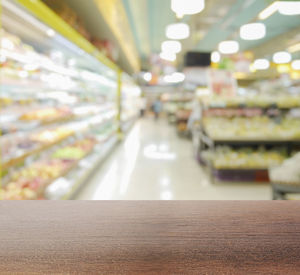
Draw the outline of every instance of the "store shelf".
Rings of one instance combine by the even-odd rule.
[[[272,185],[272,196],[273,200],[284,200],[288,199],[288,196],[292,196],[292,194],[300,194],[300,182],[296,183],[297,182],[282,183],[284,182],[272,182],[271,187]]]
[[[4,103],[8,103],[4,111],[8,115],[6,129],[8,133],[0,138],[9,145],[5,153],[5,159],[1,166],[1,170],[5,173],[5,184],[0,192],[0,197],[20,199],[25,198],[32,198],[69,199],[81,185],[85,183],[90,175],[101,163],[118,140],[117,129],[123,115],[128,118],[132,118],[139,112],[138,101],[140,94],[140,89],[128,74],[122,73],[118,66],[112,62],[50,9],[40,0],[31,1],[17,0],[2,0],[2,31],[5,47],[0,50],[4,57],[1,61],[1,69],[4,73],[2,84]],[[72,113],[60,118],[39,120],[37,115],[30,116],[29,121],[21,119],[24,112],[41,109],[49,107],[58,108],[65,107]],[[65,179],[69,180],[73,175],[72,188],[56,197],[44,196],[56,185],[63,189],[64,185],[60,180]],[[73,143],[82,141],[86,138],[90,138],[97,143],[81,158],[80,149],[84,151],[89,149],[90,143],[86,147],[80,148]],[[64,131],[52,133],[47,132],[52,129],[56,131],[56,127],[67,129],[70,133],[60,138]],[[70,159],[57,159],[52,154],[56,153],[69,156]],[[19,99],[28,100],[31,104],[26,107]],[[34,134],[40,134],[44,131],[49,135],[41,135],[36,140]],[[85,111],[92,103],[94,107],[90,113]],[[18,106],[22,106],[17,115],[14,111]],[[43,113],[42,118],[49,117]],[[26,125],[31,127],[22,127]]]
[[[79,189],[86,183],[97,167],[99,167],[113,148],[118,141],[118,140],[114,132],[106,141],[98,145],[101,146],[100,150],[97,150],[91,153],[90,155],[78,162],[78,166],[82,169],[79,171],[74,171],[75,173],[70,172],[70,175],[66,178],[60,178],[60,180],[64,180],[68,185],[68,187],[63,189],[64,190],[59,190],[60,182],[53,182],[48,186],[48,190],[45,191],[45,195],[47,199],[55,200],[60,199],[65,200],[72,199]],[[82,162],[86,162],[83,164]]]
[[[194,139],[199,140],[194,142],[195,154],[200,164],[207,168],[212,182],[218,181],[241,182],[270,182],[269,171],[270,167],[279,165],[295,151],[300,145],[300,138],[298,129],[299,121],[293,114],[288,112],[300,105],[299,96],[286,93],[279,96],[268,94],[263,94],[254,96],[250,93],[243,96],[230,97],[212,96],[214,97],[199,100],[199,106],[201,106],[202,116],[198,121],[200,128],[194,132]]]
[[[268,169],[260,169],[262,168],[254,169],[247,169],[243,168],[231,169],[225,168],[227,169],[217,169],[213,168],[211,174],[212,172],[213,177],[219,181],[238,182],[254,182],[259,183],[257,182],[267,183],[269,182]]]
[[[298,105],[297,105],[289,107],[285,107],[273,105],[267,106],[241,106],[206,106],[205,105],[204,110],[223,109],[229,109],[237,110],[235,109],[248,110],[254,110],[259,109],[265,111],[267,111],[271,109],[275,109],[284,111],[288,111],[295,108],[300,108],[300,104]]]
[[[75,135],[86,133],[90,131],[90,127],[96,127],[101,128],[114,119],[114,117],[110,118],[106,119],[100,123],[97,124],[92,126],[92,124],[86,127],[82,128],[78,128],[76,132],[75,133],[76,125],[71,127],[75,129],[70,134],[70,135],[65,136],[61,139],[45,144],[43,144],[37,148],[18,157],[7,161],[7,162],[2,163],[2,170],[4,171],[17,165],[21,163],[30,156],[37,155],[42,152],[48,150],[48,149],[57,145],[61,143],[71,136],[77,136]],[[64,126],[67,128],[68,124]]]
[[[250,145],[248,146],[257,145],[272,145],[291,144],[299,144],[300,146],[300,139],[285,139],[268,137],[262,138],[239,138],[241,139],[233,138],[229,139],[229,138],[224,139],[218,138],[212,138],[208,136],[207,135],[207,139],[203,139],[204,141],[210,144],[214,143],[216,145],[224,144],[225,145],[237,145],[237,146],[241,145],[245,146]],[[209,140],[212,142],[207,142],[207,140]]]
[[[3,172],[4,171],[18,165],[23,162],[29,157],[35,155],[36,155],[50,148],[60,144],[61,143],[71,136],[70,134],[69,136],[63,137],[63,138],[51,143],[46,144],[36,149],[26,153],[16,158],[10,160],[1,164],[2,168]],[[71,134],[74,135],[75,135],[75,133]]]

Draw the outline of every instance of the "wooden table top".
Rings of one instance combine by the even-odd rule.
[[[239,201],[119,201],[46,201],[12,202],[0,202],[0,274],[170,274],[300,274],[300,202],[275,201],[271,202],[263,201]]]

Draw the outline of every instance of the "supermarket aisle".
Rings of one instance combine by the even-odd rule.
[[[122,200],[152,200],[163,199],[161,200],[178,199],[186,200],[201,199],[207,200],[216,199],[253,199],[257,200],[270,198],[270,189],[268,185],[240,184],[230,184],[226,183],[218,184],[210,184],[206,174],[192,157],[192,146],[190,141],[177,137],[174,126],[171,126],[164,120],[156,122],[151,119],[144,119],[137,122],[122,144],[117,148],[106,161],[80,191],[76,199],[111,200],[111,199]]]

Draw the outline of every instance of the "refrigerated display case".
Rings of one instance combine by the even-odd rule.
[[[118,104],[118,100],[122,74],[121,70],[40,1],[5,0],[1,2],[2,14],[1,45],[0,54],[1,76],[0,110],[1,120],[1,182],[0,199],[66,199],[72,197],[106,156],[117,142],[120,123],[118,119],[121,111]],[[139,89],[132,81],[129,91]],[[128,83],[131,77],[127,76]]]

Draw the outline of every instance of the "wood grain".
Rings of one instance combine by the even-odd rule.
[[[300,274],[300,203],[279,201],[267,202],[209,201],[52,201],[42,201],[38,202],[0,202],[0,274],[7,274]]]

